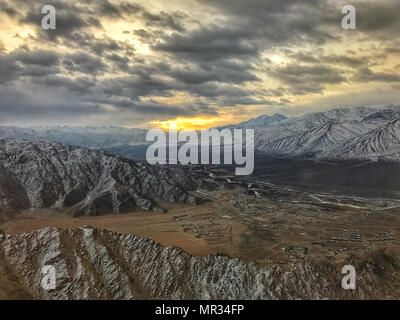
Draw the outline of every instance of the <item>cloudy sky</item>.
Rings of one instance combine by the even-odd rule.
[[[400,0],[363,1],[309,0],[131,0],[0,0],[0,125],[114,125],[147,127],[151,121],[161,121],[178,117],[207,119],[207,125],[239,122],[263,114],[280,113],[294,115],[337,107],[363,105],[381,105],[399,102],[400,84]],[[357,30],[342,30],[341,25],[341,9],[344,4],[352,4],[357,10]],[[46,30],[41,29],[42,7],[46,4],[53,5],[57,11],[57,30]]]

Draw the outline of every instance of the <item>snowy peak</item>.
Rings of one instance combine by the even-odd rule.
[[[281,122],[287,119],[287,117],[283,115],[277,113],[272,116],[263,115],[245,122],[243,122],[236,126],[234,127],[246,128],[261,127],[266,127],[272,124],[280,123]]]
[[[382,110],[378,110],[369,115],[362,120],[363,122],[368,123],[379,124],[381,125],[386,123],[392,120],[400,117],[400,106],[392,106]]]
[[[266,153],[291,156],[308,155],[341,158],[367,158],[388,157],[394,160],[400,160],[400,142],[398,134],[398,120],[400,116],[400,105],[392,105],[384,108],[378,108],[362,107],[335,109],[322,112],[311,113],[295,117],[291,117],[272,123],[268,126],[261,126],[257,125],[263,117],[250,120],[245,125],[252,125],[255,130],[255,145],[258,151]]]
[[[354,138],[326,154],[331,157],[349,158],[368,158],[372,159],[381,157],[385,157],[399,159],[400,153],[400,118],[397,118],[359,137]]]
[[[314,129],[295,135],[278,139],[266,144],[262,151],[268,153],[293,155],[304,154],[315,154],[324,150],[327,150],[337,146],[352,138],[368,131],[368,128],[358,121],[353,121],[351,122],[345,122],[341,123],[331,122],[327,122]]]
[[[340,122],[360,121],[370,114],[376,110],[372,108],[360,107],[354,107],[356,108],[351,108],[335,109],[324,112],[311,113],[296,117],[288,119],[287,123],[293,126],[298,127],[299,131],[302,128],[309,130],[317,127],[326,123],[333,122],[341,123]]]
[[[376,111],[376,108],[372,108],[359,106],[360,107],[335,109],[324,112],[325,116],[326,116],[332,120],[339,121],[339,122],[344,121],[350,121],[355,120],[360,121],[372,113]]]

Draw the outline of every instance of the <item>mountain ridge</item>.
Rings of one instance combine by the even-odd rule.
[[[0,160],[4,169],[10,175],[14,176],[28,197],[30,207],[43,208],[68,208],[74,216],[87,215],[96,215],[106,213],[120,213],[135,209],[164,211],[157,203],[163,201],[195,204],[197,200],[185,190],[196,189],[201,181],[186,176],[178,170],[171,170],[134,161],[102,151],[61,145],[57,143],[45,142],[35,142],[0,139]]]
[[[391,252],[381,251],[356,263],[358,274],[357,291],[347,291],[342,289],[340,284],[342,275],[339,267],[333,264],[310,261],[304,261],[289,265],[286,269],[278,265],[262,266],[253,262],[221,255],[211,256],[193,256],[176,247],[163,247],[154,241],[132,235],[126,235],[86,226],[81,228],[64,230],[52,228],[47,228],[32,232],[18,235],[0,234],[0,265],[7,264],[18,276],[18,284],[31,296],[37,299],[200,299],[262,299],[266,300],[285,299],[362,299],[385,297],[391,285],[382,269],[374,266],[380,262],[386,270],[398,270],[398,259],[391,257]],[[41,285],[41,268],[46,265],[54,266],[56,273],[56,290],[44,290]],[[395,295],[397,290],[391,290]]]
[[[400,155],[400,116],[398,118],[390,121],[367,133],[366,134],[349,140],[341,146],[327,152],[324,156],[328,157],[347,158],[351,157],[375,159],[383,157],[391,159],[391,158],[398,159]]]
[[[367,107],[359,106],[352,108],[338,108],[320,112],[308,113],[300,116],[290,117],[277,113],[271,116],[263,115],[238,124],[220,127],[216,129],[255,129],[255,148],[258,152],[293,156],[338,157],[331,152],[346,152],[338,146],[346,147],[350,140],[362,136],[368,139],[370,132],[388,123],[396,118],[400,117],[400,105],[390,105],[385,107]],[[112,126],[92,126],[82,127],[60,126],[22,128],[14,127],[0,127],[0,137],[6,138],[25,139],[32,141],[39,141],[43,140],[57,142],[67,145],[73,145],[86,147],[94,149],[107,150],[134,159],[136,154],[141,154],[135,159],[141,159],[148,144],[145,140],[146,130],[134,128],[123,128]],[[392,160],[400,159],[397,155],[389,155],[386,151],[381,154],[377,153],[368,154],[364,153],[358,154],[356,152],[343,154],[341,158],[358,159],[385,157],[389,156]],[[328,125],[332,123],[333,129],[324,132],[324,127]],[[392,144],[397,151],[398,145],[392,139]],[[382,140],[383,145],[390,143]]]
[[[345,159],[368,159],[375,160],[380,158],[400,161],[400,139],[395,138],[397,130],[389,128],[392,122],[400,117],[400,105],[391,105],[387,107],[377,108],[361,107],[337,109],[307,114],[301,116],[288,118],[269,127],[255,127],[255,146],[258,151],[265,154],[289,156],[303,156],[319,158]],[[370,146],[363,149],[350,151],[349,145],[363,140],[365,145]],[[385,134],[378,128],[386,128]],[[379,135],[380,139],[373,136]]]

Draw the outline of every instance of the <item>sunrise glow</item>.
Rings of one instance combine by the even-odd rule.
[[[149,123],[153,126],[159,128],[163,130],[196,130],[207,129],[213,126],[215,126],[216,122],[220,122],[222,120],[219,118],[197,117],[193,118],[187,118],[177,117],[179,118],[163,121],[153,121]]]

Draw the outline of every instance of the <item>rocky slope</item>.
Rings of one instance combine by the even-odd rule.
[[[349,140],[342,145],[330,151],[326,152],[325,156],[329,157],[344,158],[366,158],[371,159],[383,157],[396,160],[400,160],[400,117],[399,117],[361,136]]]
[[[101,151],[72,147],[67,147],[60,144],[47,142],[35,142],[0,139],[0,163],[3,167],[0,172],[3,178],[0,183],[0,209],[14,203],[13,208],[18,210],[18,206],[26,207],[28,198],[29,206],[39,208],[47,207],[58,208],[68,207],[74,216],[87,215],[96,215],[106,213],[120,213],[132,209],[155,210],[162,210],[157,203],[161,201],[178,202],[195,204],[195,198],[187,193],[187,189],[196,189],[200,181],[195,181],[178,170],[167,170],[162,168],[139,163]]]
[[[396,124],[400,116],[400,106],[391,105],[383,108],[371,108],[363,107],[336,109],[323,112],[311,113],[296,117],[282,118],[276,115],[268,118],[268,122],[263,123],[259,118],[253,119],[230,128],[249,128],[252,124],[255,131],[255,146],[258,151],[267,154],[290,156],[311,156],[327,158],[354,159],[387,159],[400,161],[400,141]]]
[[[270,142],[275,139],[281,138],[303,133],[320,127],[325,124],[333,122],[338,123],[356,121],[361,121],[368,115],[376,111],[376,109],[365,107],[357,107],[353,108],[349,108],[335,109],[323,112],[309,113],[300,116],[290,117],[277,123],[271,124],[267,126],[254,126],[255,131],[259,131],[258,139],[263,140],[266,142]]]
[[[29,207],[29,200],[26,194],[24,189],[19,182],[15,176],[4,168],[0,167],[0,211],[8,211],[14,209],[23,209]]]
[[[355,298],[364,299],[380,297],[399,297],[398,289],[393,288],[391,274],[399,269],[399,260],[389,252],[380,252],[356,265],[357,275],[357,290],[351,292],[341,289],[341,267],[326,263],[307,261],[290,265],[286,270],[279,266],[264,267],[254,263],[223,256],[194,257],[177,248],[171,247],[163,247],[153,241],[130,235],[123,235],[107,231],[87,227],[71,230],[43,229],[28,234],[14,235],[0,234],[0,265],[3,270],[11,270],[16,276],[19,287],[25,290],[25,294],[37,299],[322,299]],[[41,267],[52,265],[56,271],[56,290],[44,290],[41,285],[42,280]],[[387,296],[389,291],[393,296]]]
[[[359,121],[353,120],[355,121],[338,123],[334,122],[326,122],[314,129],[305,132],[275,140],[267,143],[264,147],[260,148],[262,152],[274,154],[287,154],[291,155],[306,154],[315,154],[321,151],[328,150],[342,144],[352,138],[367,132],[368,128]]]
[[[362,121],[365,123],[371,123],[377,125],[382,125],[387,123],[394,119],[399,118],[400,118],[400,106],[390,106],[387,108],[385,108],[381,110],[377,110],[377,111],[364,118]]]

